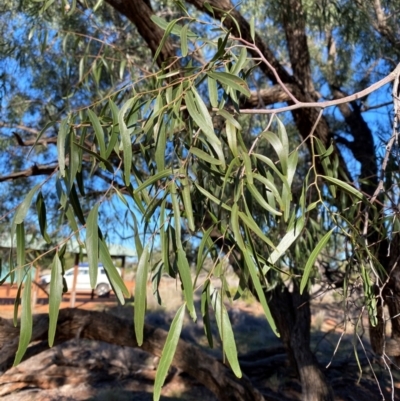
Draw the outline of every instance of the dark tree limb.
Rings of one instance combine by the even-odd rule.
[[[266,400],[258,390],[254,388],[249,379],[245,376],[240,379],[236,378],[230,369],[196,346],[180,339],[177,348],[172,364],[196,379],[211,391],[222,401],[261,401]],[[76,309],[61,309],[59,315],[56,336],[56,341],[61,342],[78,337],[93,340],[102,341],[122,346],[133,347],[138,347],[132,322],[106,313]],[[0,369],[4,369],[16,352],[18,345],[19,327],[15,328],[10,320],[0,319]],[[144,341],[141,349],[160,357],[167,337],[167,331],[145,324],[144,331]],[[48,337],[48,314],[35,315],[33,332],[31,341],[43,340]]]
[[[54,173],[58,168],[58,164],[53,164],[55,165],[34,165],[31,167],[25,170],[17,172],[4,176],[0,176],[0,182],[26,177],[44,175],[50,175]]]

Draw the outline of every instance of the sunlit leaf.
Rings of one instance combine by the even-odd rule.
[[[56,251],[51,267],[51,279],[50,283],[49,306],[49,319],[48,342],[50,347],[52,347],[54,342],[55,334],[57,326],[57,322],[62,298],[63,286],[62,270],[62,266],[61,262],[59,258],[59,255]]]
[[[31,293],[31,272],[29,269],[26,274],[22,298],[22,307],[20,325],[20,335],[19,340],[18,347],[14,361],[14,366],[18,365],[22,359],[31,340],[32,334],[32,316]]]
[[[248,87],[246,82],[242,79],[232,74],[226,72],[222,72],[208,71],[207,74],[212,78],[227,86],[229,88],[231,88],[238,91],[244,95],[244,96],[249,97],[250,95],[250,91]]]
[[[228,314],[224,304],[223,303],[220,296],[219,291],[215,291],[211,296],[212,304],[215,314],[217,325],[222,342],[223,350],[229,362],[231,368],[234,373],[238,378],[242,378],[242,374],[239,363],[238,358],[236,345],[232,328]]]
[[[182,249],[178,249],[177,262],[178,269],[181,281],[183,286],[184,294],[188,310],[191,316],[194,321],[196,320],[196,313],[194,305],[193,294],[193,289],[191,277],[191,272],[188,260],[185,253]]]
[[[335,229],[332,229],[324,235],[318,243],[310,255],[305,266],[302,278],[300,285],[300,294],[302,294],[306,286],[307,286],[312,267],[313,267],[316,260],[321,251],[325,246],[328,242],[334,230]]]
[[[89,264],[89,268],[90,284],[92,289],[95,289],[97,281],[98,271],[99,238],[98,237],[98,210],[100,204],[96,203],[89,213],[86,224],[86,248],[87,256]]]
[[[160,399],[161,389],[167,376],[169,368],[172,362],[179,340],[182,328],[183,321],[185,309],[185,305],[182,305],[178,310],[171,324],[167,337],[158,366],[154,385],[153,400],[157,401]]]
[[[149,247],[147,244],[144,248],[139,260],[136,276],[135,291],[135,296],[134,323],[136,339],[140,347],[143,341],[144,318],[146,309],[147,287],[148,272],[149,258]]]

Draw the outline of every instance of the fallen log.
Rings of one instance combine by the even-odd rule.
[[[260,392],[256,389],[245,375],[240,379],[234,376],[231,370],[219,361],[196,346],[180,339],[177,348],[172,364],[177,368],[193,377],[216,395],[220,401],[267,401]],[[60,310],[56,335],[56,342],[61,342],[76,338],[82,338],[99,341],[103,341],[121,346],[138,347],[132,322],[106,313],[69,308]],[[19,328],[14,327],[11,320],[0,319],[0,369],[4,370],[13,358],[18,347]],[[160,357],[167,337],[167,331],[145,324],[144,331],[144,342],[140,348],[153,355]],[[49,319],[47,314],[35,315],[31,342],[47,339]]]

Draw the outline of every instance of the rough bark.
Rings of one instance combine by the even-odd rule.
[[[301,380],[302,386],[302,398],[306,401],[333,401],[333,392],[318,364],[316,359],[310,348],[310,334],[311,322],[310,301],[308,292],[300,295],[297,286],[294,286],[292,293],[285,287],[275,289],[272,297],[269,303],[270,308],[292,366]]]
[[[177,348],[172,364],[196,379],[216,395],[220,401],[262,401],[266,399],[253,387],[249,379],[245,376],[238,380],[234,375],[231,370],[213,357],[205,353],[197,347],[180,339]],[[59,315],[56,336],[56,342],[65,341],[77,337],[106,342],[122,346],[138,347],[133,328],[132,322],[104,313],[74,309],[61,309]],[[10,320],[0,319],[0,369],[4,370],[14,356],[18,346],[18,340],[19,328],[15,328]],[[144,341],[141,349],[157,356],[161,356],[163,347],[167,337],[167,331],[160,329],[145,324],[144,333]],[[47,339],[49,322],[47,313],[35,317],[32,341]]]

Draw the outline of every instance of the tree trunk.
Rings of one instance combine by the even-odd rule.
[[[197,380],[215,394],[220,401],[261,401],[265,399],[258,390],[253,387],[249,379],[245,375],[240,379],[236,378],[230,369],[213,357],[206,353],[196,346],[180,339],[172,364],[179,369],[187,373]],[[59,315],[56,336],[56,342],[65,341],[77,337],[106,342],[122,346],[138,347],[135,336],[132,322],[104,313],[75,309],[61,309]],[[2,370],[11,364],[17,350],[19,338],[19,328],[14,327],[11,320],[0,319],[0,369]],[[144,333],[144,341],[141,349],[157,356],[161,356],[163,347],[167,336],[167,331],[160,329],[145,324]],[[48,314],[35,315],[33,332],[31,341],[43,340],[48,337]]]
[[[310,339],[311,317],[309,299],[309,293],[300,294],[298,288],[295,284],[292,293],[285,287],[275,289],[272,298],[269,302],[269,305],[280,334],[291,364],[301,381],[302,387],[302,399],[305,401],[333,401],[333,392],[318,364],[316,359],[310,348]]]

